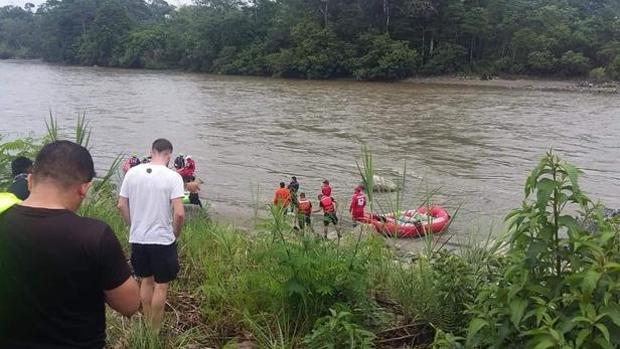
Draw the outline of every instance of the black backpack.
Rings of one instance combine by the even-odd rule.
[[[183,157],[181,156],[179,156],[175,159],[174,164],[175,168],[180,169],[185,167],[185,161]]]

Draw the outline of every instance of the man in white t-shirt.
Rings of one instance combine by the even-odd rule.
[[[176,278],[179,268],[176,239],[180,236],[184,220],[184,209],[182,201],[184,194],[183,180],[179,174],[168,168],[173,149],[172,145],[167,139],[158,139],[152,145],[151,162],[132,167],[125,175],[120,192],[118,207],[125,221],[130,225],[131,261],[136,276],[141,278],[140,294],[143,314],[155,329],[159,329],[163,317],[169,282]]]

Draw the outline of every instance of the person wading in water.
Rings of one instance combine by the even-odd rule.
[[[314,212],[318,212],[322,209],[324,213],[323,224],[324,222],[324,237],[327,238],[328,228],[330,224],[334,225],[339,238],[340,238],[340,230],[338,224],[338,218],[336,212],[337,209],[336,202],[332,197],[323,194],[319,194],[318,198],[320,202],[320,208]]]

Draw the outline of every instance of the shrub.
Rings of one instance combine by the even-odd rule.
[[[608,76],[612,79],[616,80],[620,80],[620,55],[618,55],[612,60],[607,68]]]
[[[526,200],[521,208],[514,211],[507,218],[510,248],[507,254],[507,264],[500,279],[484,288],[478,295],[469,313],[474,317],[469,324],[466,343],[472,347],[510,347],[519,342],[527,347],[546,348],[554,347],[593,348],[617,347],[620,343],[620,305],[617,300],[620,287],[620,246],[617,228],[606,221],[587,197],[582,193],[578,184],[578,170],[549,152],[534,170],[527,180],[525,188]],[[576,218],[567,213],[579,210],[597,223],[598,233],[592,234],[582,229]]]
[[[394,40],[390,38],[388,34],[381,34],[377,35],[369,34],[365,34],[360,37],[359,45],[362,49],[360,56],[352,59],[352,69],[354,77],[361,80],[392,80],[403,79],[409,76],[415,72],[419,64],[420,58],[416,50],[409,48],[407,42]]]
[[[576,52],[569,50],[563,54],[559,61],[562,71],[566,75],[583,75],[588,72],[588,70],[590,67],[590,62],[588,58],[584,56],[581,52]]]
[[[423,71],[430,74],[449,73],[457,71],[462,65],[462,61],[467,51],[463,46],[455,44],[445,43],[441,43],[434,51],[430,59],[423,67]]]
[[[343,64],[345,56],[344,52],[345,50],[344,43],[339,40],[331,29],[327,28],[323,28],[319,25],[309,20],[305,20],[292,28],[292,37],[294,46],[289,49],[281,49],[280,52],[271,55],[268,59],[272,73],[277,76],[305,78],[312,79],[323,79],[338,76],[344,74],[344,68]]]
[[[603,82],[603,81],[607,80],[607,73],[605,68],[601,67],[597,67],[597,68],[592,69],[589,74],[589,78],[592,80],[599,82]]]
[[[532,72],[541,73],[548,73],[552,72],[556,64],[556,59],[550,51],[544,50],[546,51],[536,51],[529,54],[527,59],[527,63],[529,68]]]
[[[339,348],[374,348],[373,341],[375,337],[373,333],[363,329],[357,324],[352,321],[352,314],[347,311],[337,311],[329,309],[330,315],[318,319],[311,334],[305,337],[304,341],[308,349]]]
[[[485,285],[493,280],[496,269],[490,259],[485,259],[472,264],[463,257],[449,252],[442,251],[429,257],[422,257],[412,265],[402,265],[396,268],[392,274],[388,286],[388,295],[401,305],[407,315],[417,322],[431,324],[437,329],[448,332],[461,333],[469,321],[469,317],[465,315],[467,305],[474,301],[476,295]]]
[[[377,264],[382,256],[380,240],[371,238],[367,241],[360,241],[359,245],[343,241],[340,244],[293,232],[285,216],[274,210],[274,218],[269,222],[267,231],[251,238],[229,231],[215,230],[207,232],[202,242],[193,243],[198,260],[202,260],[204,280],[201,288],[204,296],[203,311],[210,327],[222,332],[239,327],[263,333],[278,333],[277,327],[291,331],[283,335],[304,337],[318,319],[329,314],[329,309],[341,304],[354,309],[365,309],[371,306],[373,301],[370,295],[371,279],[370,266]]]

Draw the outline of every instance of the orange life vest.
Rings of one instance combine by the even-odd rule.
[[[306,214],[311,214],[312,209],[312,205],[310,201],[311,200],[305,199],[299,201],[299,207],[298,205],[299,212],[308,215]]]
[[[323,196],[323,197],[320,201],[322,205],[323,209],[325,213],[331,213],[335,211],[334,202],[334,201],[331,197],[327,196]]]

